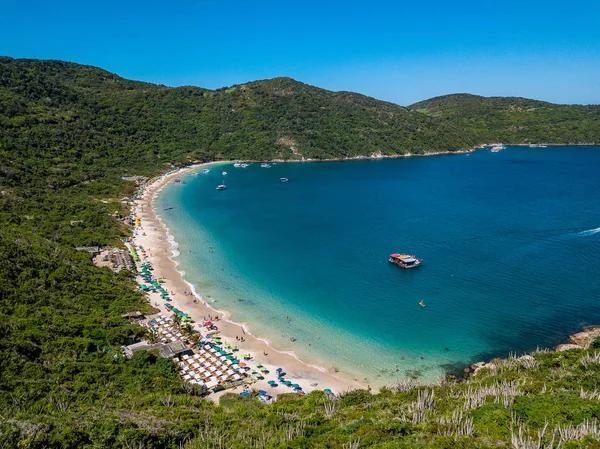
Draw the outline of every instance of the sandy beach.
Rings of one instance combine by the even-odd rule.
[[[213,309],[201,298],[202,292],[196,292],[197,297],[189,294],[193,291],[178,270],[173,236],[162,222],[154,209],[154,200],[158,192],[170,182],[184,173],[201,170],[210,165],[223,164],[219,163],[198,164],[167,174],[145,187],[143,194],[136,200],[135,213],[141,220],[141,225],[134,230],[133,243],[139,247],[143,247],[154,268],[154,276],[165,281],[163,286],[170,294],[170,303],[177,308],[188,313],[195,323],[195,328],[206,334],[206,328],[196,326],[210,317],[217,326],[223,340],[239,347],[241,353],[248,353],[253,357],[249,364],[254,367],[258,361],[271,372],[264,379],[254,383],[253,388],[266,390],[272,395],[292,392],[286,385],[268,386],[268,380],[278,380],[274,370],[280,367],[287,373],[286,377],[302,386],[305,392],[329,388],[335,393],[367,387],[340,372],[336,373],[319,366],[305,364],[293,353],[281,352],[272,347],[267,341],[253,336],[251,330],[229,320],[227,312]],[[164,306],[158,294],[149,295],[153,306],[159,308],[166,317],[172,313]],[[216,401],[223,392],[210,394],[209,398]],[[226,392],[241,392],[242,388],[226,390]],[[244,342],[235,339],[244,337]]]

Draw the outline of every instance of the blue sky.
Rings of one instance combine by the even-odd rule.
[[[483,95],[515,95],[562,103],[600,103],[600,1],[449,1],[292,1],[142,1],[133,0],[87,2],[3,0],[0,17],[0,54],[22,58],[59,59],[98,66],[128,78],[170,85],[195,85],[212,88],[279,76],[289,76],[307,83],[332,90],[350,90],[405,105],[434,96],[457,92],[466,92]]]

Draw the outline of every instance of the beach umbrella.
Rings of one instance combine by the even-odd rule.
[[[276,371],[278,373],[282,372],[284,370],[281,368],[277,368]]]
[[[232,361],[234,364],[238,364],[241,362],[237,359],[233,359]]]
[[[176,313],[180,312],[179,309],[178,309],[175,307],[173,307],[172,312]]]
[[[281,382],[285,382],[285,378],[283,377],[278,377],[278,380]]]
[[[180,311],[177,315],[177,316],[182,317],[186,316],[186,314]]]
[[[170,308],[173,306],[169,303],[165,303],[165,305],[164,303],[165,307]]]
[[[292,386],[292,382],[288,380],[286,380],[282,382],[284,385],[288,386]]]
[[[251,393],[247,391],[243,391],[245,392],[241,392],[240,395],[242,397],[249,396]]]
[[[271,380],[270,379],[267,383],[272,386],[273,386],[277,383],[275,381]]]
[[[267,392],[264,390],[259,390],[259,394],[262,395],[267,395]]]
[[[301,389],[300,385],[296,384],[293,384],[291,385],[293,389]]]
[[[233,362],[234,358],[234,357],[230,355],[227,355],[226,358],[228,360],[232,360]]]
[[[246,367],[246,364],[244,363],[239,363],[239,366],[242,367]]]
[[[328,394],[333,394],[331,389],[324,389],[324,393],[330,395]]]

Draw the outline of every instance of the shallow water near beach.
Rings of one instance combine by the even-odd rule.
[[[245,323],[253,334],[271,340],[277,349],[295,351],[303,360],[330,368],[336,367],[365,383],[383,386],[412,375],[428,382],[477,361],[557,344],[584,325],[600,323],[600,147],[510,147],[497,154],[483,149],[471,154],[327,163],[277,164],[265,169],[258,164],[236,169],[230,164],[211,168],[210,174],[182,175],[185,184],[169,184],[156,199],[156,210],[179,244],[178,262],[188,281],[217,308],[230,311],[233,320]],[[391,252],[407,252],[425,259],[420,269],[403,270],[387,262]],[[224,180],[229,189],[216,192],[214,188]],[[279,183],[280,176],[289,178],[289,183]]]

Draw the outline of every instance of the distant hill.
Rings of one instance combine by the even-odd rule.
[[[98,68],[56,61],[20,60],[5,57],[0,59],[0,157],[4,161],[0,171],[10,181],[38,182],[49,174],[48,169],[52,166],[54,182],[75,183],[109,172],[129,173],[154,172],[169,162],[182,163],[198,159],[317,159],[368,156],[377,153],[388,155],[462,150],[472,147],[475,142],[453,125],[397,105],[350,92],[333,92],[307,85],[288,78],[277,78],[212,90],[195,87],[175,88],[127,80]],[[35,167],[35,177],[29,175],[31,167]]]
[[[517,144],[528,143],[555,143],[559,144],[576,143],[600,143],[600,106],[562,105],[518,97],[485,97],[467,94],[452,94],[433,98],[410,105],[409,108],[440,119],[445,119],[450,123],[467,131],[478,141],[487,143],[498,142]]]

